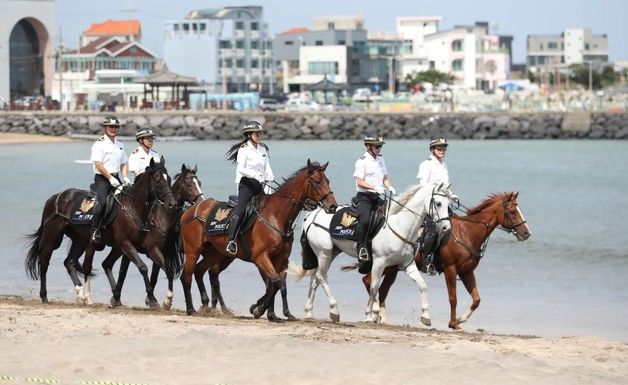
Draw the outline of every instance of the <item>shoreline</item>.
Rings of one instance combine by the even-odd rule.
[[[10,133],[0,132],[0,145],[21,144],[48,143],[71,142],[75,140],[66,136],[59,136],[36,134]]]
[[[329,384],[399,382],[510,384],[547,383],[552,384],[592,383],[601,384],[624,384],[628,378],[628,344],[595,337],[566,337],[558,338],[441,331],[412,327],[343,322],[337,324],[321,320],[272,323],[263,318],[256,320],[249,316],[205,315],[189,317],[182,310],[166,311],[124,307],[113,310],[103,304],[80,306],[63,302],[46,303],[10,296],[0,296],[0,349],[6,353],[0,356],[0,375],[22,380],[29,378],[51,379],[61,383],[84,383],[88,381],[111,381],[151,385],[164,384],[277,384],[286,383]]]

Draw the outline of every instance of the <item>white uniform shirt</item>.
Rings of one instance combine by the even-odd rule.
[[[384,178],[387,174],[387,171],[383,155],[378,155],[376,160],[368,151],[355,162],[355,170],[353,176],[357,178],[361,178],[376,187],[385,187],[383,182]],[[356,190],[359,192],[367,192],[368,190],[358,186],[356,180]]]
[[[417,176],[420,184],[438,184],[442,183],[449,184],[449,175],[447,166],[444,161],[439,161],[434,155],[430,155],[430,157],[421,163],[419,169]]]
[[[257,180],[262,183],[267,180],[274,180],[274,176],[269,161],[269,157],[264,146],[260,144],[255,148],[251,141],[248,141],[238,149],[236,164],[236,174],[235,183],[238,184],[243,176],[249,177]]]
[[[149,149],[148,155],[140,145],[138,148],[134,150],[128,158],[129,171],[137,173],[138,175],[144,172],[147,167],[149,166],[151,158],[157,163],[161,162],[160,161],[160,156],[155,150]]]
[[[124,144],[115,138],[113,142],[105,135],[104,135],[93,144],[90,159],[93,163],[97,161],[102,163],[109,173],[118,173],[122,164],[126,164],[128,162],[128,158],[124,148]],[[94,164],[93,169],[94,173],[100,174]]]

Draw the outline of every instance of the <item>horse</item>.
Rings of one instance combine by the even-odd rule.
[[[181,220],[181,236],[183,243],[185,261],[181,280],[185,295],[187,315],[195,313],[191,295],[191,281],[199,256],[203,255],[206,266],[227,266],[236,258],[255,264],[263,278],[266,285],[266,293],[249,309],[255,318],[259,318],[269,309],[269,320],[276,320],[271,310],[276,292],[281,288],[282,276],[287,267],[293,240],[293,222],[306,203],[321,204],[326,212],[334,211],[337,204],[325,173],[328,163],[321,165],[308,159],[306,166],[300,169],[287,179],[270,195],[260,195],[255,213],[254,222],[250,230],[245,231],[242,237],[249,247],[240,247],[236,256],[225,253],[225,248],[228,241],[226,234],[208,235],[205,230],[205,223],[212,208],[219,203],[213,199],[207,199],[197,203],[183,214]],[[216,269],[218,275],[220,270]]]
[[[389,266],[403,270],[418,286],[421,299],[421,322],[426,325],[431,325],[426,283],[413,262],[418,245],[418,231],[426,215],[432,217],[441,236],[445,236],[450,228],[448,213],[449,200],[452,195],[449,186],[441,185],[415,185],[410,187],[397,199],[387,196],[390,201],[390,206],[383,226],[372,240],[372,276],[369,300],[367,304],[365,322],[372,322],[378,310],[373,306],[376,294],[381,282],[381,276],[384,269]],[[337,239],[330,236],[330,225],[333,215],[323,213],[316,209],[305,218],[303,227],[305,242],[302,252],[304,258],[316,258],[319,267],[314,271],[295,268],[298,279],[313,271],[305,308],[305,318],[311,318],[317,286],[322,285],[330,303],[330,317],[333,322],[339,322],[340,318],[336,300],[332,294],[327,281],[327,273],[333,260],[342,252],[352,257],[357,257],[356,242],[349,239]]]
[[[126,255],[134,260],[135,264],[141,263],[137,255],[129,252],[133,247],[130,242],[143,236],[141,228],[146,219],[152,205],[164,204],[171,208],[177,207],[170,188],[164,157],[160,162],[151,162],[145,173],[141,174],[132,186],[123,188],[115,198],[119,210],[114,220],[109,224],[103,241],[98,244],[91,243],[90,224],[73,224],[69,219],[77,201],[83,199],[88,192],[80,189],[70,188],[49,198],[45,203],[40,226],[34,233],[27,235],[30,244],[25,262],[27,274],[33,279],[40,279],[40,297],[43,303],[47,303],[46,275],[53,251],[61,245],[64,235],[71,239],[71,245],[64,263],[75,288],[77,303],[91,303],[88,277],[91,272],[78,264],[78,260],[85,250],[92,249],[92,255],[95,248],[104,249],[105,244],[127,250]],[[84,286],[78,276],[80,272],[86,277]],[[147,292],[151,291],[147,282]]]
[[[440,256],[440,265],[436,266],[439,272],[444,272],[450,305],[450,312],[449,329],[460,330],[460,324],[466,322],[480,304],[480,298],[474,273],[483,255],[490,236],[496,227],[514,235],[518,241],[524,241],[529,238],[531,234],[524,216],[517,202],[518,193],[511,192],[491,195],[476,207],[467,210],[467,216],[452,216],[452,235],[438,252]],[[384,271],[385,276],[379,291],[380,321],[386,323],[385,306],[385,301],[389,291],[396,278],[397,270],[389,268]],[[460,318],[456,318],[457,295],[456,288],[456,279],[458,275],[472,298],[472,303],[470,307]],[[369,275],[364,275],[363,281],[368,291],[371,284]],[[415,258],[416,266],[421,266],[423,255],[419,253]]]
[[[150,281],[153,291],[157,283],[160,268],[166,272],[168,283],[168,290],[163,305],[165,309],[171,309],[174,294],[173,289],[173,280],[180,274],[182,267],[182,261],[179,256],[179,235],[177,223],[186,204],[193,204],[200,199],[204,199],[201,184],[196,175],[197,165],[192,169],[183,164],[180,173],[175,176],[172,185],[172,191],[177,204],[177,210],[173,211],[168,209],[162,205],[157,206],[150,220],[148,232],[143,240],[142,248],[137,250],[148,256],[153,261]],[[131,260],[125,258],[121,261],[117,283],[113,276],[112,270],[115,262],[123,255],[113,248],[110,253],[101,264],[109,280],[113,295],[110,302],[113,307],[121,306],[120,295]],[[145,302],[153,307],[156,300],[147,296]]]

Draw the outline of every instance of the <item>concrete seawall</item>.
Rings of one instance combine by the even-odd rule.
[[[230,140],[241,137],[238,128],[241,121],[251,119],[263,121],[266,139],[326,140],[335,139],[361,139],[366,132],[376,131],[387,139],[423,139],[435,136],[444,136],[451,139],[565,139],[569,138],[588,139],[628,139],[628,113],[590,113],[584,112],[562,113],[399,113],[339,112],[300,113],[224,112],[148,112],[122,113],[117,115],[122,123],[120,135],[133,136],[139,126],[149,126],[163,137],[190,137],[200,139],[221,139]],[[100,124],[106,113],[66,113],[34,112],[0,112],[0,132],[28,133],[60,136],[65,135],[91,135],[103,133]]]

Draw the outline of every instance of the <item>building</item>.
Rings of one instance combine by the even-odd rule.
[[[604,63],[608,62],[608,39],[606,34],[594,35],[590,29],[578,28],[566,29],[559,35],[527,35],[527,49],[526,60],[528,67],[547,68],[555,68],[563,66],[568,66],[572,64],[582,64],[586,62],[599,62]]]
[[[488,90],[494,89],[499,81],[505,80],[509,77],[510,69],[510,51],[504,46],[500,46],[500,36],[489,34],[487,22],[478,22],[470,26],[456,26],[452,29],[444,30],[424,36],[425,47],[428,53],[429,67],[441,72],[454,74],[455,84],[469,88]]]
[[[184,20],[165,21],[164,58],[170,69],[183,75],[196,77],[199,82],[213,89],[223,84],[228,92],[272,91],[274,78],[272,64],[271,44],[267,25],[264,20],[263,6],[235,6],[218,9],[195,10],[189,13]]]
[[[428,53],[424,40],[426,35],[435,34],[439,29],[439,23],[444,19],[439,16],[429,16],[427,17],[399,17],[396,21],[396,29],[397,33],[403,41],[403,48],[401,53],[401,74],[404,77],[414,72],[421,72],[429,69]]]
[[[97,40],[104,38],[117,37],[129,41],[141,41],[141,25],[139,20],[112,20],[110,19],[102,23],[95,23],[82,33],[80,39],[79,46],[83,47]]]
[[[55,4],[53,0],[6,0],[0,2],[0,36],[4,36],[0,39],[0,105],[24,96],[41,95],[50,95],[52,90],[54,51],[52,36],[55,26]]]

